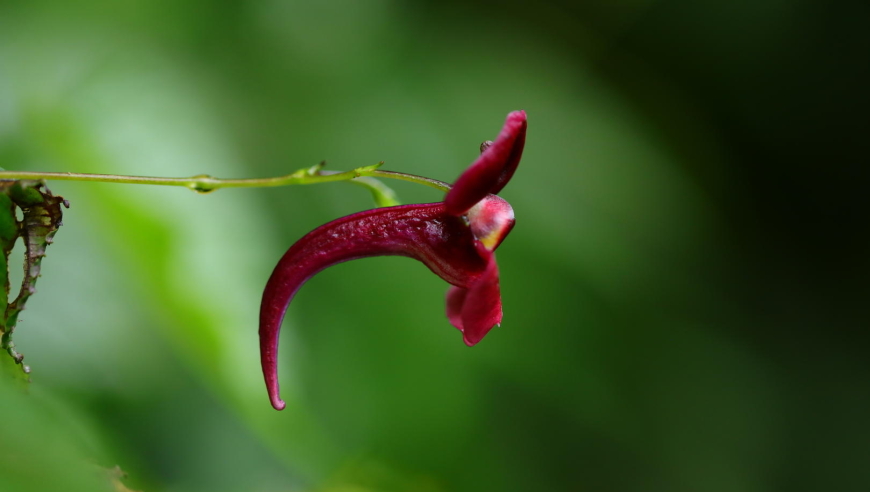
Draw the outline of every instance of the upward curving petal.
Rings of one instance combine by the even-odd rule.
[[[278,343],[281,325],[288,306],[297,291],[313,275],[332,265],[357,258],[388,255],[405,256],[419,260],[447,282],[465,288],[489,269],[489,255],[481,256],[470,228],[461,218],[446,213],[443,203],[407,205],[369,210],[338,219],[316,229],[305,236],[292,246],[281,259],[272,274],[264,291],[260,314],[260,341],[261,361],[266,385],[273,407],[281,411],[285,405],[279,396],[277,369]]]
[[[455,215],[461,215],[489,194],[496,194],[505,186],[515,172],[521,158],[525,141],[527,122],[525,111],[514,111],[509,114],[501,132],[494,142],[483,150],[478,158],[457,180],[445,197],[445,203],[448,213]]]

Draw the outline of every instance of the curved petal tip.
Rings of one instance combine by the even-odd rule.
[[[446,196],[444,202],[449,214],[461,215],[489,194],[496,194],[505,186],[515,172],[521,158],[524,146],[527,126],[526,112],[521,110],[509,113],[502,129],[495,141],[490,144],[486,142],[481,146],[482,152],[478,158],[456,181]]]
[[[279,386],[277,374],[277,365],[274,357],[266,357],[263,361],[263,371],[265,378],[267,392],[272,406],[277,410],[283,410],[287,404],[280,398],[279,390]]]
[[[286,405],[284,401],[280,399],[280,397],[276,395],[274,395],[270,397],[271,403],[274,409],[279,411],[284,409]]]

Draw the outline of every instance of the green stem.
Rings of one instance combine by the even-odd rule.
[[[396,172],[390,171],[372,170],[370,171],[362,171],[360,175],[401,180],[425,185],[446,192],[451,189],[451,185],[441,181],[433,179],[410,174]]]
[[[302,185],[351,180],[364,176],[403,180],[428,186],[444,191],[449,191],[450,185],[441,181],[414,175],[389,171],[381,171],[377,169],[380,165],[368,166],[342,172],[322,171],[322,164],[308,169],[303,169],[287,175],[268,178],[236,179],[222,179],[207,175],[199,175],[186,178],[176,178],[77,173],[47,172],[0,171],[0,179],[16,179],[59,180],[174,186],[184,187],[200,193],[207,193],[222,188],[261,187],[273,187],[293,185]]]

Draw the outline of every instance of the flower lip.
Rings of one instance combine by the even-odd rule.
[[[454,286],[448,289],[446,300],[446,314],[451,324],[462,332],[464,343],[470,347],[475,345],[494,327],[500,324],[503,316],[500,292],[498,268],[493,254],[484,249],[483,254],[487,259],[487,268],[465,288]]]

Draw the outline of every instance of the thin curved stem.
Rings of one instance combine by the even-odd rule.
[[[394,179],[407,181],[425,185],[446,192],[450,190],[451,186],[447,183],[433,179],[410,174],[390,171],[382,171],[377,169],[370,171],[363,171],[361,175],[366,176]]]
[[[200,193],[207,193],[222,188],[261,187],[271,187],[295,185],[302,185],[351,180],[365,176],[380,178],[395,179],[417,183],[445,191],[450,190],[450,185],[440,181],[410,174],[377,170],[380,164],[358,168],[345,172],[323,171],[322,164],[306,169],[302,169],[288,175],[266,178],[236,179],[222,179],[207,175],[198,175],[186,178],[153,177],[102,174],[47,172],[0,171],[0,179],[22,179],[55,180],[175,186],[184,187]]]

